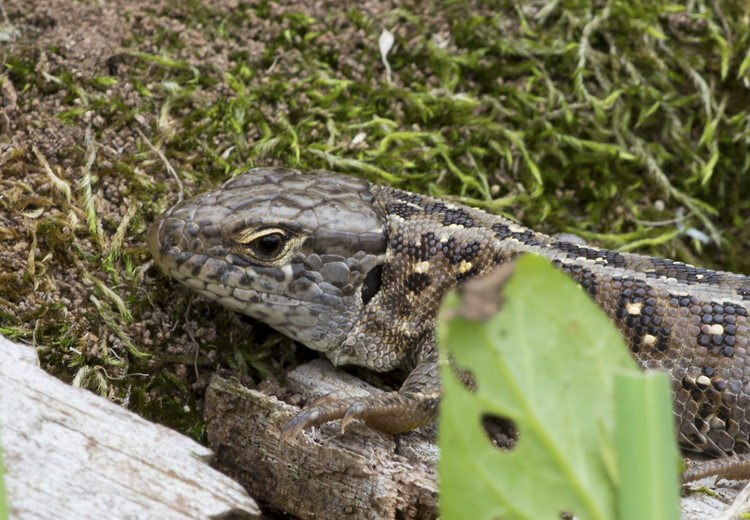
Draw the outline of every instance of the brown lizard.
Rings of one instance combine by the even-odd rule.
[[[750,297],[750,277],[700,268],[670,260],[613,251],[547,236],[521,226],[508,219],[467,206],[368,183],[357,178],[329,172],[302,173],[283,168],[260,168],[243,172],[224,185],[178,205],[159,216],[148,232],[147,244],[157,264],[177,280],[229,308],[259,319],[313,349],[324,352],[334,365],[354,364],[385,372],[402,366],[411,371],[400,390],[377,396],[324,399],[292,419],[281,433],[282,440],[306,428],[341,418],[344,425],[356,417],[388,433],[400,433],[436,420],[440,392],[434,332],[436,312],[445,293],[464,280],[478,276],[524,252],[541,255],[575,279],[617,326],[641,368],[665,370],[671,375],[678,440],[682,448],[722,458],[750,453],[750,357],[748,353]],[[746,464],[735,457],[735,468]]]

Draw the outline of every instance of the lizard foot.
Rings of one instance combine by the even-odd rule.
[[[296,415],[283,428],[280,437],[280,443],[295,437],[303,429],[319,425],[337,419],[341,419],[341,433],[352,419],[359,419],[382,431],[392,434],[401,433],[418,427],[434,420],[437,413],[438,398],[423,394],[395,392],[389,392],[384,394],[362,397],[352,397],[336,399],[328,399],[324,397],[315,401],[312,407]]]

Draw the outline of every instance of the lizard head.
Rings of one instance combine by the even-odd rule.
[[[374,197],[367,182],[353,177],[327,172],[305,174],[283,168],[258,168],[241,173],[222,186],[179,204],[161,214],[148,230],[147,245],[157,265],[178,281],[231,309],[258,319],[316,350],[331,351],[339,347],[366,304],[379,288],[380,268],[385,260],[387,237],[385,218],[373,204]]]

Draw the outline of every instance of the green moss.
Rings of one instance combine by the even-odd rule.
[[[166,370],[141,386],[137,389],[131,389],[121,398],[133,400],[132,406],[140,415],[149,420],[163,424],[190,435],[200,442],[205,442],[205,426],[196,406],[195,396],[190,396],[186,399],[182,398],[185,389],[181,380],[175,377]]]
[[[103,376],[114,399],[127,400],[140,412],[198,433],[202,429],[194,414],[192,390],[169,376],[179,363],[192,367],[196,357],[170,353],[187,320],[219,322],[219,336],[200,343],[199,372],[230,366],[257,381],[270,374],[280,378],[299,356],[290,342],[252,321],[252,330],[233,313],[202,302],[161,276],[140,269],[149,260],[142,239],[149,223],[177,200],[176,184],[145,139],[166,157],[183,183],[185,197],[205,191],[248,167],[278,163],[302,169],[334,169],[403,188],[468,203],[520,219],[525,225],[549,233],[569,231],[608,247],[670,257],[715,268],[750,273],[749,241],[750,97],[750,12],[743,1],[693,3],[566,0],[538,5],[503,0],[474,4],[459,1],[407,4],[377,17],[351,4],[320,19],[267,1],[223,11],[194,0],[147,13],[155,34],[124,34],[125,50],[88,78],[50,60],[41,68],[41,53],[22,46],[7,55],[1,74],[12,80],[22,110],[48,95],[61,101],[54,114],[28,116],[29,128],[44,128],[52,116],[81,131],[92,130],[98,166],[91,170],[92,202],[86,204],[76,189],[70,204],[51,201],[34,229],[47,251],[37,251],[38,270],[25,276],[0,276],[2,297],[15,303],[53,285],[53,273],[42,271],[48,251],[60,267],[95,277],[124,302],[125,313],[98,288],[97,304],[85,300],[87,325],[71,325],[63,307],[45,304],[32,313],[0,313],[0,332],[14,338],[33,339],[40,347],[46,367],[69,382],[78,376],[98,392],[101,378],[81,369],[105,362],[124,371]],[[110,240],[118,225],[98,205],[106,182],[115,187],[122,182],[127,205],[138,205],[119,253],[98,237],[97,225]],[[147,313],[160,308],[175,309],[167,328],[175,334],[150,344],[128,335],[129,314],[139,324]],[[102,357],[80,349],[85,332],[130,342],[130,353]],[[90,153],[83,140],[60,154],[75,189]],[[388,84],[376,41],[384,26],[396,34],[396,45],[388,56],[394,81]],[[3,157],[3,174],[19,181],[35,157],[15,152]],[[208,42],[202,51],[230,49],[221,60],[201,59],[191,39],[197,33]],[[112,136],[137,130],[135,146],[121,151]],[[702,246],[683,234],[689,227],[708,233],[715,241]],[[27,210],[20,198],[13,203],[4,192],[3,209],[16,215]],[[69,233],[70,211],[86,223],[87,233]],[[64,58],[59,48],[44,51]]]

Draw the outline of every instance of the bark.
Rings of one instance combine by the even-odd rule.
[[[279,434],[286,422],[301,410],[273,397],[244,387],[237,381],[214,376],[207,391],[204,411],[210,446],[216,453],[214,467],[234,477],[258,500],[277,510],[286,512],[302,519],[392,519],[399,518],[434,519],[437,515],[435,474],[436,447],[434,443],[434,428],[394,437],[378,431],[356,420],[348,426],[345,435],[340,435],[338,421],[303,433],[279,446]],[[334,391],[343,391],[353,395],[380,392],[360,380],[332,367],[327,361],[319,360],[300,367],[289,375],[289,388],[312,398]]]

